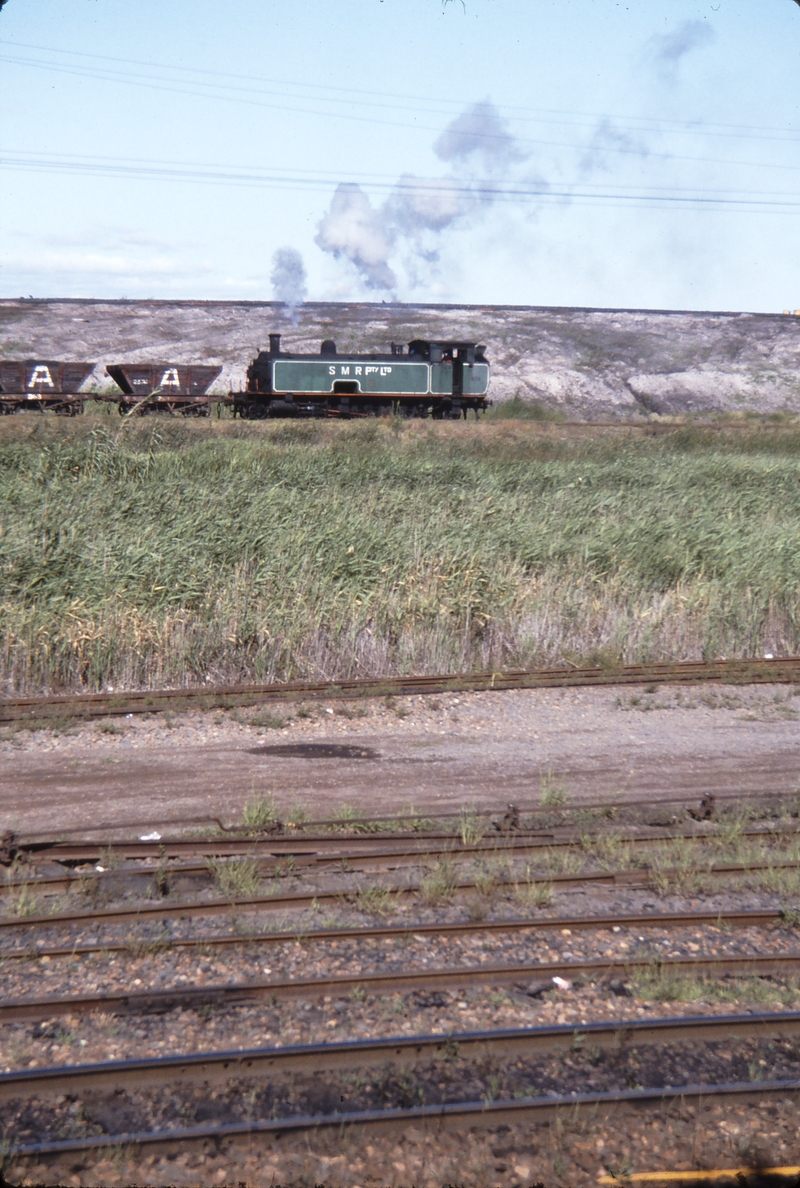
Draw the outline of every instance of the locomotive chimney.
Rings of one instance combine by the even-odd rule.
[[[337,355],[337,350],[335,340],[325,340],[321,342],[320,354],[325,355]]]
[[[269,354],[280,354],[280,343],[281,335],[278,333],[269,333]]]

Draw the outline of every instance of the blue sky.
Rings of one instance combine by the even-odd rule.
[[[6,0],[0,26],[0,295],[48,296],[426,301],[769,310],[800,307],[800,5],[784,0],[329,0]]]

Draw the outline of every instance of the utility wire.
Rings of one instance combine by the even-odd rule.
[[[133,174],[161,173],[181,179],[191,180],[205,176],[219,180],[286,181],[303,184],[320,183],[326,187],[343,182],[341,170],[267,170],[257,166],[180,160],[112,157],[90,154],[53,154],[38,152],[23,153],[11,150],[0,156],[0,162],[36,167],[75,167],[79,169],[96,168],[103,172],[129,171]],[[547,193],[552,187],[544,181],[507,178],[459,178],[451,175],[437,178],[390,174],[349,171],[346,180],[363,185],[365,189],[438,195],[463,193],[490,195],[513,189],[534,193]],[[752,198],[797,198],[793,191],[712,189],[695,186],[666,186],[650,185],[647,189],[676,194],[707,196],[713,194],[728,196],[734,193]],[[615,182],[614,189],[643,189]],[[584,183],[576,182],[566,184],[577,187]]]
[[[781,163],[721,160],[704,156],[690,156],[671,153],[652,152],[648,149],[605,142],[585,145],[575,143],[516,137],[507,134],[475,133],[489,144],[493,141],[520,143],[538,147],[567,148],[584,154],[594,152],[626,155],[645,159],[720,165],[732,167],[797,171],[800,167]],[[146,89],[245,105],[319,117],[319,110],[276,103],[269,103],[223,95],[212,95],[139,79],[135,77],[123,78],[98,72],[50,65],[31,60],[13,59],[0,55],[0,61],[15,62],[41,70],[80,77],[98,78],[102,81],[120,82]],[[332,111],[324,113],[325,117],[375,125],[441,134],[441,127],[402,123],[348,113]]]
[[[368,102],[368,106],[384,106],[387,98],[410,100],[425,105],[418,109],[429,113],[435,110],[432,105],[436,103],[443,114],[458,114],[468,105],[468,101],[382,91],[378,93],[361,89],[340,87],[281,78],[270,78],[185,67],[170,64],[92,54],[31,43],[8,41],[0,38],[0,44],[13,48],[19,47],[67,56],[144,67],[148,69],[197,76],[209,76],[215,79],[234,79],[237,83],[248,82],[279,87],[282,94],[287,87],[334,94],[367,97],[371,100],[380,95],[380,103]],[[682,121],[666,120],[662,118],[579,111],[570,109],[552,109],[502,104],[504,113],[535,113],[528,122],[564,123],[562,120],[543,120],[543,116],[581,117],[581,123],[573,125],[583,127],[589,120],[594,126],[598,120],[635,121],[632,131],[645,131],[649,129],[638,125],[651,125],[654,131],[664,130],[695,135],[718,135],[733,138],[741,138],[755,132],[773,132],[785,134],[774,139],[800,141],[800,130],[766,125],[747,125],[712,122],[704,124],[697,119]],[[225,83],[201,85],[224,87]],[[726,129],[719,133],[713,129]]]
[[[452,195],[475,203],[524,201],[575,202],[606,205],[675,208],[756,210],[761,211],[795,211],[800,208],[800,198],[793,194],[762,194],[733,196],[729,192],[703,193],[695,191],[646,193],[634,190],[575,187],[556,189],[546,185],[528,186],[510,182],[499,185],[493,182],[460,183],[456,181],[432,182],[422,179],[417,183],[371,181],[369,188],[380,193],[447,195]],[[328,192],[332,182],[327,178],[296,174],[272,174],[209,168],[184,168],[166,165],[103,162],[98,160],[80,161],[73,159],[10,157],[6,154],[2,160],[6,169],[15,171],[199,183],[217,185]]]

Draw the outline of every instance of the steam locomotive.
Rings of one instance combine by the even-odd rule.
[[[280,334],[269,334],[269,350],[260,352],[248,367],[246,391],[215,395],[207,392],[221,372],[221,367],[164,363],[112,364],[105,369],[121,391],[94,395],[78,391],[94,369],[95,364],[46,361],[0,362],[0,414],[32,409],[70,415],[82,412],[86,398],[117,402],[121,414],[164,412],[174,415],[209,415],[212,405],[232,407],[234,416],[249,419],[280,417],[354,417],[394,415],[454,420],[486,409],[489,373],[484,347],[471,342],[414,340],[406,346],[392,343],[390,354],[338,354],[334,340],[323,340],[318,356],[281,351]]]
[[[489,369],[483,346],[469,342],[413,340],[406,351],[402,344],[391,343],[391,354],[339,355],[334,340],[323,340],[319,355],[301,355],[281,351],[280,334],[269,334],[270,350],[260,353],[247,370],[247,392],[233,396],[234,415],[251,418],[278,416],[324,417],[387,416],[394,413],[409,417],[432,417],[438,419],[459,419],[471,409],[477,414],[488,407],[487,393]]]

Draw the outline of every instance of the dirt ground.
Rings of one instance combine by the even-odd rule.
[[[271,793],[286,819],[303,810],[309,819],[327,818],[347,804],[365,815],[388,815],[409,808],[439,813],[467,806],[501,810],[511,801],[523,809],[538,803],[543,781],[559,781],[571,801],[626,799],[722,792],[794,792],[800,775],[800,702],[791,686],[674,686],[515,691],[340,702],[324,701],[246,709],[137,716],[36,731],[0,730],[0,825],[21,834],[50,834],[102,825],[156,827],[168,822],[217,819],[234,824],[248,799]]]

